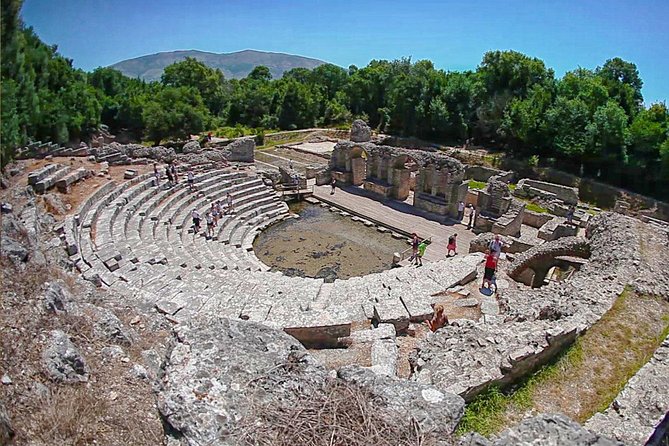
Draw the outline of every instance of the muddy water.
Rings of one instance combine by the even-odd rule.
[[[294,276],[320,277],[332,282],[336,278],[348,278],[385,270],[391,268],[393,253],[401,251],[408,247],[407,243],[392,238],[389,233],[383,234],[360,223],[321,207],[304,203],[291,204],[291,212],[299,214],[301,218],[287,220],[274,225],[262,232],[254,241],[254,250],[259,259],[272,268]]]

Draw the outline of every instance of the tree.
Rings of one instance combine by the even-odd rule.
[[[581,98],[569,98],[561,96],[557,98],[555,102],[549,109],[546,114],[546,118],[547,126],[551,135],[552,147],[553,153],[562,159],[576,161],[579,165],[588,158],[588,126],[590,123],[590,114],[588,106]]]
[[[184,61],[174,63],[166,67],[160,81],[165,85],[173,87],[191,87],[198,91],[208,109],[213,115],[218,116],[222,111],[225,105],[225,93],[224,86],[225,82],[223,73],[218,69],[211,68],[196,59],[188,56]]]
[[[627,160],[627,154],[626,149],[629,142],[629,132],[627,124],[627,116],[624,110],[615,101],[609,100],[607,104],[597,109],[593,116],[592,122],[587,127],[590,150],[593,155],[598,158],[604,163],[625,163]]]
[[[630,152],[635,161],[639,163],[643,166],[647,166],[657,161],[660,157],[660,147],[667,138],[667,130],[669,126],[669,112],[665,104],[659,103],[653,105],[648,109],[641,110],[635,117],[629,128],[630,132]]]
[[[194,88],[180,87],[166,87],[159,92],[154,97],[145,107],[143,113],[143,118],[149,138],[153,140],[157,146],[164,138],[171,137],[186,139],[192,134],[200,132],[204,129],[209,119],[209,114],[198,92]]]
[[[626,111],[629,116],[633,116],[641,107],[643,101],[643,97],[641,91],[643,84],[635,64],[625,61],[617,57],[612,59],[607,60],[604,65],[596,70],[596,74],[603,79],[609,91],[609,96],[617,101],[620,106]]]

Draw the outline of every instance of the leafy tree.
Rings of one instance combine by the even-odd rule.
[[[620,106],[626,111],[629,116],[633,116],[641,107],[643,100],[641,91],[643,84],[635,64],[625,61],[617,57],[612,59],[607,60],[603,66],[597,69],[596,74],[603,79],[609,91],[609,96],[617,101]]]
[[[629,142],[629,130],[627,124],[627,116],[624,109],[618,105],[615,101],[608,101],[606,105],[598,108],[594,114],[592,122],[587,127],[590,152],[604,163],[623,163],[627,161],[627,154],[626,149]]]
[[[631,151],[633,158],[644,166],[649,165],[656,161],[660,158],[660,147],[667,138],[667,130],[669,126],[669,112],[665,104],[653,104],[649,109],[645,109],[636,115],[630,127],[630,141]]]
[[[218,69],[211,68],[196,59],[188,56],[184,61],[174,63],[166,67],[160,81],[165,85],[173,87],[191,87],[198,91],[209,111],[214,115],[219,115],[223,109],[225,104],[225,93],[224,86],[225,82],[223,73]]]
[[[209,114],[198,92],[194,88],[180,87],[166,87],[155,95],[154,99],[146,104],[143,113],[143,118],[149,138],[157,145],[164,139],[168,137],[187,139],[190,135],[203,131],[209,120]]]

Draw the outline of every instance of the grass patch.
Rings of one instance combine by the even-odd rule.
[[[512,191],[512,192],[516,190],[517,186],[517,185],[513,183],[509,183],[508,186],[510,191]]]
[[[561,412],[582,423],[598,412],[606,409],[620,392],[628,381],[652,356],[661,343],[669,334],[669,303],[659,298],[636,294],[627,288],[618,298],[610,310],[588,331],[551,363],[544,366],[514,387],[502,390],[495,387],[488,389],[468,404],[457,431],[460,435],[473,430],[487,436],[495,434],[521,420],[528,411],[539,412]]]
[[[484,190],[487,184],[488,183],[479,181],[473,180],[469,180],[468,185],[469,189],[478,190]]]
[[[524,209],[531,211],[539,213],[549,213],[548,209],[545,208],[535,203],[530,202],[526,204],[526,208]]]

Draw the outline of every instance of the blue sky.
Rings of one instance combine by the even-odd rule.
[[[33,28],[46,43],[58,45],[61,54],[74,60],[74,66],[89,70],[126,59],[163,51],[194,49],[215,52],[230,52],[247,49],[283,52],[317,58],[345,67],[352,64],[363,66],[373,59],[393,59],[409,55],[414,60],[431,59],[438,68],[449,70],[475,69],[486,50],[513,49],[541,59],[560,76],[576,67],[593,68],[616,56],[636,64],[644,82],[643,94],[646,103],[669,100],[669,0],[536,0],[386,1],[193,0],[25,0],[22,13],[25,23]]]

